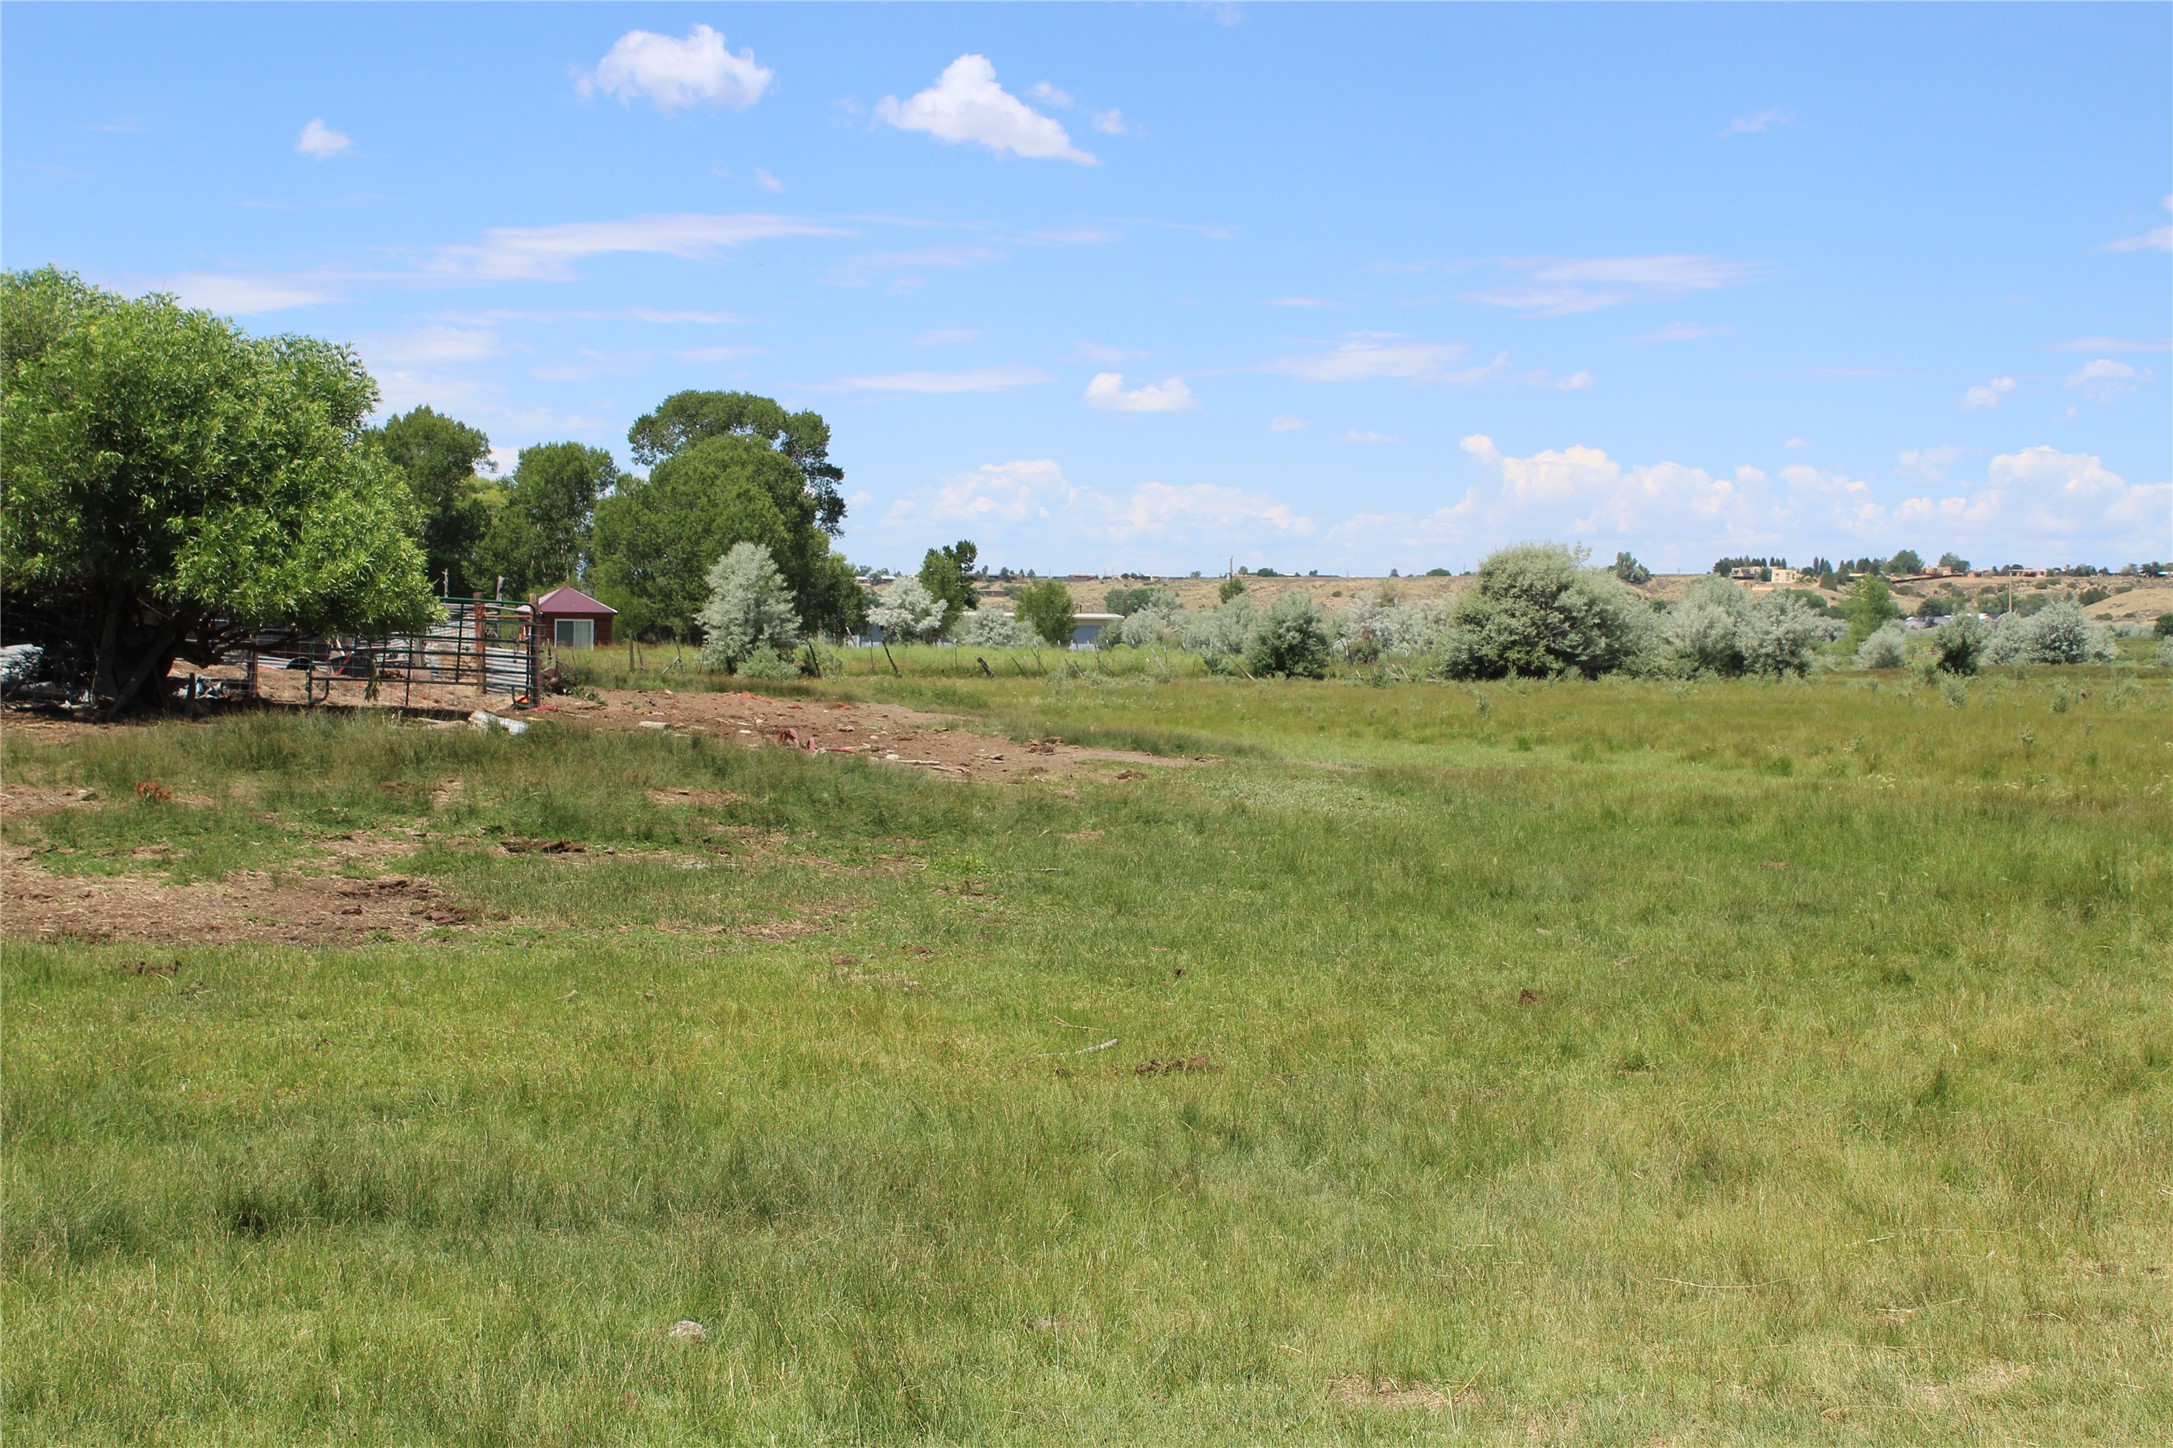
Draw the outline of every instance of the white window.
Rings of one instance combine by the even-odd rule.
[[[567,649],[588,649],[594,646],[594,620],[561,618],[553,621],[553,642],[556,647]]]

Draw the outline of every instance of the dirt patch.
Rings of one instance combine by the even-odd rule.
[[[309,945],[358,943],[381,933],[406,940],[438,927],[464,924],[471,916],[431,881],[396,875],[362,879],[243,872],[220,881],[176,884],[145,877],[62,877],[47,874],[29,863],[29,850],[10,846],[0,864],[0,894],[6,898],[4,933],[12,938],[177,945],[250,941]]]
[[[1332,1389],[1332,1398],[1345,1407],[1368,1407],[1404,1411],[1417,1410],[1439,1413],[1450,1405],[1451,1395],[1433,1387],[1421,1384],[1404,1384],[1390,1378],[1374,1380],[1360,1375],[1350,1375],[1336,1381]]]
[[[12,782],[0,786],[0,817],[19,819],[54,813],[67,809],[94,806],[96,802],[96,793],[90,789],[30,786]]]
[[[702,808],[717,808],[748,803],[747,797],[728,790],[682,788],[648,790],[648,797],[652,802],[663,805],[683,805]]]
[[[787,748],[809,753],[849,754],[950,778],[1013,780],[1083,774],[1108,776],[1099,766],[1111,763],[1136,767],[1119,776],[1144,777],[1138,767],[1181,768],[1193,761],[1124,750],[1089,748],[1051,739],[1020,743],[973,731],[963,719],[889,705],[781,699],[741,692],[612,691],[603,692],[601,705],[552,698],[533,712],[538,716],[591,727],[631,730],[660,725],[672,733],[703,734],[751,748]],[[660,791],[650,796],[660,803],[711,803],[698,791]],[[726,795],[716,803],[740,802]]]

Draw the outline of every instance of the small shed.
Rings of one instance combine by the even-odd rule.
[[[535,601],[534,614],[539,633],[556,648],[588,648],[607,645],[611,642],[612,622],[618,611],[567,584],[547,593]]]
[[[1072,649],[1095,648],[1105,630],[1121,624],[1124,615],[1109,613],[1075,613],[1073,630],[1070,642]]]

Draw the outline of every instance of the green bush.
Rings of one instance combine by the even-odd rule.
[[[1245,645],[1244,656],[1248,670],[1256,675],[1315,678],[1324,676],[1329,657],[1330,642],[1324,620],[1309,596],[1293,591],[1278,597],[1263,615]]]
[[[1573,673],[1590,679],[1628,667],[1649,649],[1652,637],[1649,609],[1609,571],[1585,567],[1585,553],[1557,544],[1524,544],[1496,551],[1480,563],[1476,585],[1459,600],[1440,653],[1440,671],[1453,678],[1553,677]]]
[[[1933,633],[1932,643],[1938,668],[1954,675],[1973,675],[1978,671],[1989,645],[1989,631],[1974,612],[1964,612],[1952,616]]]

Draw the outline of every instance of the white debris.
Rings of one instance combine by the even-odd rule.
[[[683,1319],[674,1323],[668,1330],[668,1337],[695,1342],[705,1342],[708,1336],[708,1331],[702,1323],[691,1319]]]
[[[670,727],[667,721],[645,720],[639,722],[639,727],[646,730],[665,730]]]
[[[468,723],[476,729],[485,732],[500,730],[513,735],[523,734],[529,726],[526,721],[506,719],[483,710],[477,710],[468,717]]]

